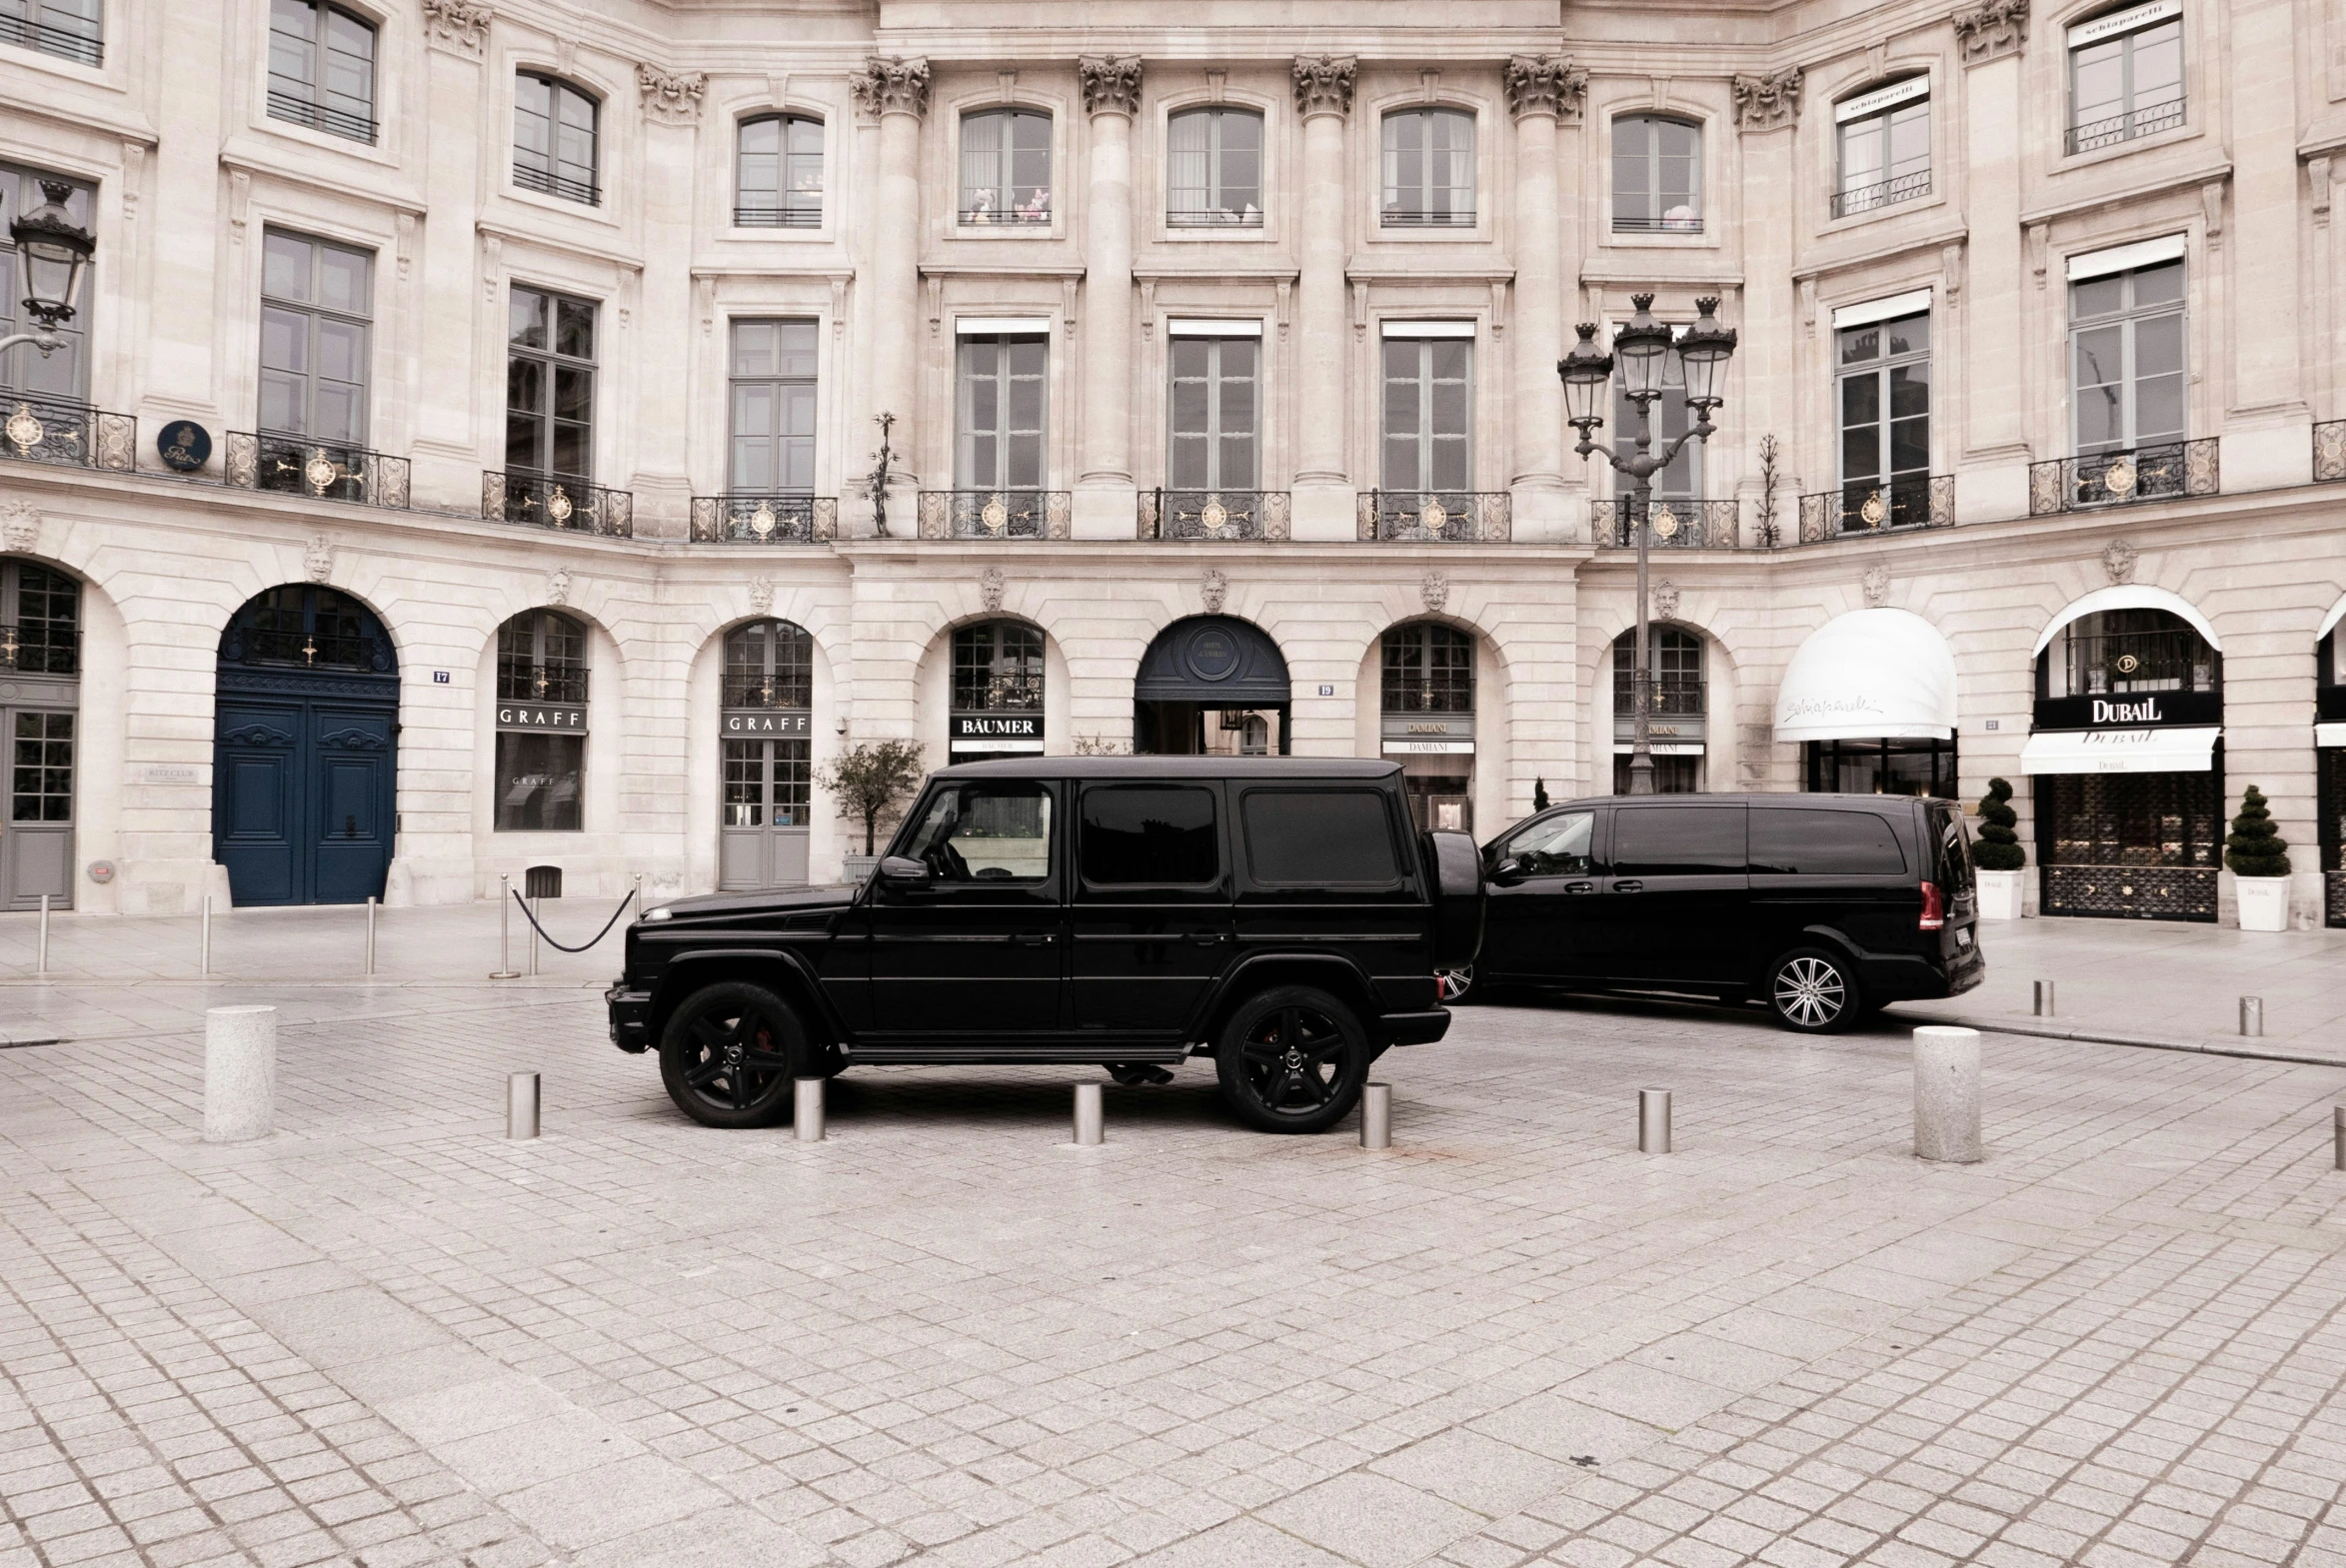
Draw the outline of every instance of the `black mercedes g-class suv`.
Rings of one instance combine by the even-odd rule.
[[[1098,1063],[1130,1080],[1192,1055],[1210,1055],[1232,1112],[1260,1130],[1316,1133],[1340,1120],[1357,1100],[1371,1061],[1389,1046],[1437,1041],[1448,1027],[1435,973],[1471,962],[1481,937],[1482,887],[1477,847],[1465,833],[1413,834],[1398,765],[1372,761],[1180,758],[1043,758],[953,766],[934,775],[864,885],[683,898],[649,910],[628,929],[624,973],[607,994],[614,1042],[631,1053],[657,1048],[667,1090],[685,1114],[714,1127],[770,1125],[790,1114],[793,1077],[828,1076],[859,1063]]]

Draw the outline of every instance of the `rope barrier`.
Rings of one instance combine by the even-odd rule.
[[[553,938],[538,921],[520,891],[514,889],[511,895],[518,902],[538,935],[560,951],[571,953],[583,952],[595,946],[612,929],[620,915],[636,897],[636,890],[632,889],[623,898],[604,928],[588,942],[577,946],[568,946]]]

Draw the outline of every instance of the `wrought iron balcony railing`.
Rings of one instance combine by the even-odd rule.
[[[377,140],[377,122],[371,117],[302,99],[272,88],[268,95],[269,117],[301,125],[323,132],[371,144]]]
[[[2035,463],[2030,466],[2030,516],[2038,516],[2153,500],[2215,495],[2220,491],[2219,443],[2212,437]]]
[[[1170,209],[1166,214],[1167,227],[1176,229],[1221,228],[1260,229],[1263,225],[1263,216],[1258,203],[1249,203],[1237,209],[1214,208]]]
[[[487,520],[614,537],[632,537],[633,493],[607,489],[570,476],[491,471],[483,474],[482,515]]]
[[[994,673],[956,671],[951,690],[951,710],[956,713],[1029,713],[1043,711],[1045,694],[1044,676],[1038,671]]]
[[[1141,492],[1138,499],[1138,537],[1145,540],[1187,541],[1283,541],[1290,538],[1290,494],[1282,491],[1174,490],[1161,488]]]
[[[410,506],[410,460],[339,443],[280,433],[229,432],[224,439],[223,460],[226,483],[235,487],[404,510]]]
[[[80,627],[77,623],[38,619],[15,625],[0,625],[0,672],[21,675],[76,676],[79,672]]]
[[[785,545],[823,543],[838,538],[838,499],[800,494],[733,494],[692,497],[690,535],[693,542]]]
[[[810,202],[792,198],[780,204],[771,203],[734,207],[733,223],[738,227],[819,228],[822,222],[821,198],[817,196]]]
[[[21,15],[0,14],[0,42],[45,53],[95,67],[103,64],[103,44],[95,34],[96,23],[94,18],[73,27],[28,20]]]
[[[1611,223],[1612,232],[1620,233],[1699,234],[1703,232],[1703,223],[1700,215],[1684,214],[1676,216],[1643,216],[1614,214]]]
[[[601,193],[597,182],[576,180],[556,173],[549,169],[517,161],[513,167],[513,180],[516,186],[593,206],[599,206]]]
[[[1832,197],[1831,216],[1837,219],[1927,196],[1932,189],[1931,170],[1925,169],[1878,182],[1836,191]]]
[[[2078,635],[2068,628],[2057,645],[2058,666],[2047,665],[2048,687],[2058,675],[2058,686],[2048,697],[2103,697],[2166,693],[2211,693],[2220,689],[2221,658],[2195,630],[2181,629]]]
[[[2346,420],[2316,423],[2312,428],[2313,456],[2313,479],[2318,482],[2346,481]]]
[[[2150,135],[2182,124],[2185,118],[2185,100],[2179,96],[2166,102],[2148,105],[2120,114],[2074,125],[2067,130],[2067,152],[2076,154]]]
[[[501,656],[496,699],[502,703],[537,703],[584,705],[589,701],[590,671],[586,666],[565,661],[549,664],[518,658],[509,663]]]
[[[135,416],[105,412],[85,404],[35,395],[0,393],[0,455],[17,460],[126,472],[135,469],[137,424]]]
[[[1473,228],[1477,219],[1472,208],[1428,211],[1387,206],[1380,215],[1381,226],[1387,228]]]
[[[1702,679],[1648,674],[1649,717],[1660,719],[1703,718],[1706,714],[1706,684]],[[1632,671],[1616,669],[1613,685],[1613,708],[1616,724],[1626,724],[1634,715],[1634,677]]]
[[[1739,504],[1733,500],[1701,500],[1656,497],[1649,502],[1652,549],[1734,549],[1739,543]],[[1607,522],[1605,542],[1616,546],[1635,547],[1639,504],[1635,497],[1620,497],[1602,504]]]
[[[1040,490],[954,490],[919,492],[919,537],[925,540],[1002,540],[1009,539],[1068,540],[1072,518],[1072,493]]]
[[[1916,476],[1907,478],[1849,483],[1837,491],[1800,496],[1798,543],[1818,543],[1849,535],[1952,525],[1954,521],[1954,476]]]
[[[1369,490],[1358,495],[1356,511],[1357,537],[1360,542],[1426,543],[1503,543],[1511,539],[1511,494],[1504,492],[1439,491],[1435,492]]]
[[[965,226],[985,227],[996,226],[1025,227],[1048,227],[1053,221],[1053,214],[1047,197],[1040,206],[994,208],[990,206],[965,205],[959,212],[959,222]]]

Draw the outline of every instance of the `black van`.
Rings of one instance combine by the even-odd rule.
[[[614,1043],[631,1052],[657,1047],[668,1092],[684,1113],[710,1126],[763,1126],[789,1114],[792,1080],[866,1063],[1098,1063],[1130,1082],[1193,1054],[1214,1057],[1223,1097],[1241,1118],[1264,1131],[1319,1132],[1344,1117],[1358,1098],[1370,1062],[1390,1045],[1435,1042],[1447,1029],[1435,972],[1472,961],[1481,934],[1482,896],[1475,845],[1464,833],[1413,833],[1398,764],[1338,759],[1038,758],[954,766],[933,775],[871,877],[861,886],[683,898],[647,911],[627,932],[624,973],[607,994]]]
[[[1513,826],[1482,849],[1488,882],[1485,942],[1474,967],[1444,977],[1449,1000],[1500,982],[1570,989],[1686,993],[1737,1001],[1762,999],[1785,1025],[1808,1033],[1840,1030],[1888,1001],[1949,996],[1972,988],[1985,977],[1964,828],[1956,805],[1936,798],[1888,795],[1702,794],[1586,798],[1557,806]]]

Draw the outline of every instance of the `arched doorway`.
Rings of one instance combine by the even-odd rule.
[[[1704,638],[1676,625],[1649,625],[1648,748],[1653,764],[1653,784],[1656,792],[1700,792],[1706,787],[1706,679]],[[1613,742],[1612,792],[1629,792],[1629,766],[1634,737],[1634,628],[1622,632],[1613,644]]]
[[[331,588],[287,584],[264,592],[239,609],[223,635],[218,653],[213,811],[214,858],[228,870],[233,903],[243,905],[355,902],[381,895],[393,849],[399,686],[394,648],[376,616],[353,597]]]
[[[71,907],[74,884],[75,787],[79,771],[80,583],[63,572],[30,560],[0,559],[0,745],[5,745],[8,766],[5,819],[0,821],[0,908],[34,908],[46,893],[55,907]]]
[[[1417,622],[1386,629],[1380,641],[1380,752],[1400,761],[1414,821],[1419,830],[1444,829],[1471,832],[1474,760],[1475,646],[1473,637],[1443,623]]]
[[[721,723],[720,890],[745,890],[806,884],[808,871],[813,639],[804,629],[785,620],[760,620],[737,627],[725,636]]]
[[[1232,617],[1204,616],[1177,621],[1156,637],[1141,662],[1135,688],[1135,752],[1146,755],[1287,755],[1290,750],[1288,673],[1281,653],[1265,633],[1250,623]]]
[[[948,756],[956,764],[1043,753],[1045,749],[1046,651],[1044,633],[1023,621],[997,620],[966,625],[953,632]]]

